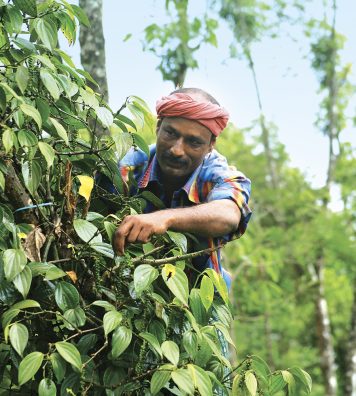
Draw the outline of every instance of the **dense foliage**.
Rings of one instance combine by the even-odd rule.
[[[59,29],[71,43],[76,39],[77,22],[88,24],[88,20],[79,7],[64,2],[25,0],[16,0],[5,3],[0,0],[0,108],[1,136],[0,159],[0,215],[3,226],[0,231],[0,305],[1,315],[0,362],[0,394],[82,395],[160,394],[163,387],[175,394],[191,394],[212,395],[217,387],[234,395],[299,395],[310,392],[311,382],[309,375],[300,368],[272,372],[263,360],[256,356],[248,356],[234,370],[234,379],[231,386],[227,373],[232,369],[229,361],[222,355],[220,341],[222,336],[233,346],[228,330],[232,320],[229,299],[224,281],[211,269],[197,275],[197,282],[189,285],[184,269],[190,266],[191,253],[187,253],[188,237],[178,233],[170,232],[144,245],[130,245],[123,257],[116,257],[111,246],[111,237],[124,215],[140,213],[148,199],[160,208],[160,201],[146,191],[132,198],[125,195],[126,186],[117,169],[117,162],[133,146],[146,152],[148,148],[138,131],[153,126],[154,119],[141,99],[132,96],[115,112],[85,83],[91,76],[76,68],[69,57],[57,47]],[[93,183],[98,171],[114,186],[116,193],[112,194]],[[132,119],[122,114],[126,107],[133,113]]]

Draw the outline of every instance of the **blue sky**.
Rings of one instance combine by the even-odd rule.
[[[305,174],[306,178],[316,186],[321,186],[325,180],[328,148],[326,139],[314,125],[317,115],[320,98],[317,93],[318,83],[309,61],[307,42],[302,35],[297,35],[295,42],[287,37],[290,29],[286,28],[279,39],[266,39],[252,48],[266,118],[277,125],[279,140],[285,145],[291,161],[291,165],[300,168]],[[104,5],[103,14],[104,33],[106,42],[106,56],[110,103],[114,111],[119,108],[127,96],[132,94],[142,97],[153,111],[157,98],[173,90],[172,82],[163,82],[160,72],[156,68],[159,60],[151,53],[142,51],[143,28],[154,22],[162,25],[167,19],[164,8],[164,0],[134,0],[126,1],[103,0]],[[199,69],[188,72],[185,85],[203,88],[217,98],[221,104],[229,110],[232,122],[239,127],[247,127],[258,115],[258,106],[251,75],[244,60],[228,59],[231,32],[222,21],[217,32],[219,47],[203,46],[197,54]],[[356,0],[338,0],[337,30],[348,38],[342,57],[344,62],[356,63],[355,32]],[[191,0],[191,14],[199,16],[206,10],[206,0]],[[308,10],[310,15],[318,18],[322,17],[322,0],[312,0]],[[342,139],[356,141],[355,128],[348,128],[343,134]],[[79,44],[67,49],[79,66]],[[124,43],[123,39],[129,33],[133,34],[131,38]],[[356,107],[354,103],[352,110],[356,115]]]

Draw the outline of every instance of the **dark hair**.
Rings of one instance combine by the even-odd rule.
[[[183,93],[190,94],[188,93],[195,94],[199,94],[209,101],[210,102],[219,106],[220,106],[219,102],[211,95],[205,91],[199,88],[181,88],[171,92],[171,94],[176,93]]]

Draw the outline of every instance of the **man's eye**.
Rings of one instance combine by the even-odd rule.
[[[192,141],[190,141],[190,145],[193,147],[200,147],[202,143],[200,141],[194,140]]]
[[[175,136],[175,133],[173,131],[169,130],[165,130],[165,134],[169,137],[171,137]]]

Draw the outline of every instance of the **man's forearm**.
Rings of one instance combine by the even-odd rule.
[[[139,242],[144,243],[148,242],[153,235],[157,235],[164,234],[168,229],[181,232],[188,232],[207,237],[214,237],[226,235],[236,230],[240,221],[241,214],[239,209],[233,201],[225,199],[215,201],[191,207],[183,208],[161,210],[147,214],[133,215],[126,216],[120,225],[116,230],[113,240],[114,249],[120,254],[124,254],[125,244]]]
[[[185,208],[167,209],[161,212],[163,218],[166,218],[168,229],[181,232],[188,232],[203,236],[214,237],[225,235],[230,233],[236,230],[240,221],[241,215],[240,210],[233,201],[226,199],[222,200],[218,200],[203,204]]]

